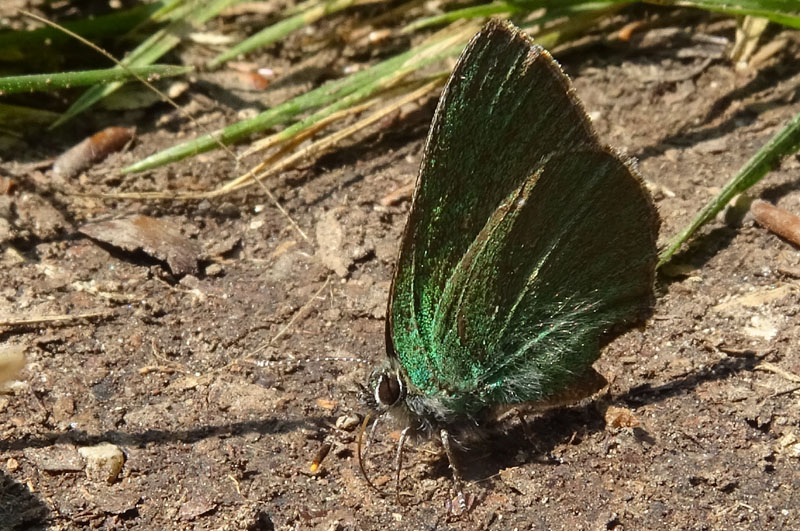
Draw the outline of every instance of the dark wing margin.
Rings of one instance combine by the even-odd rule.
[[[464,255],[500,204],[538,170],[554,152],[567,152],[599,145],[581,104],[574,95],[569,80],[549,54],[509,23],[492,19],[468,44],[457,63],[440,99],[427,140],[411,211],[403,237],[390,295],[387,322],[387,348],[390,359],[400,362],[413,385],[426,394],[436,393],[447,387],[452,377],[441,372],[442,363],[440,339],[434,336],[435,318],[451,276]]]

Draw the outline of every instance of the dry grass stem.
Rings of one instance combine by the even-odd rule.
[[[789,381],[796,383],[800,383],[800,375],[795,374],[780,367],[772,363],[768,362],[761,362],[754,368],[757,370],[771,372],[780,376]]]
[[[280,331],[271,339],[265,344],[257,349],[253,354],[256,354],[274,343],[284,335],[288,333],[296,322],[300,319],[306,316],[315,303],[319,296],[327,287],[330,281],[330,276],[328,276],[323,284],[312,296],[292,317]]]
[[[279,150],[266,160],[244,174],[234,179],[217,189],[205,192],[188,192],[184,191],[170,192],[127,192],[108,194],[77,194],[83,196],[116,199],[160,200],[198,200],[214,198],[251,186],[261,180],[286,170],[300,161],[317,155],[387,116],[401,107],[423,97],[443,84],[445,77],[442,73],[420,87],[359,121],[308,146],[287,156],[283,156],[316,132],[317,128],[313,127],[304,131],[298,136],[285,141]],[[323,127],[334,121],[371,106],[374,102],[368,102],[356,108],[344,110],[331,115],[317,124]],[[270,144],[273,146],[279,143],[273,139],[276,135],[264,139],[262,146]],[[262,188],[269,194],[268,189]]]
[[[20,319],[16,319],[0,320],[0,327],[9,327],[24,326],[48,323],[72,321],[76,320],[110,316],[116,314],[114,310],[105,310],[107,311],[91,312],[76,314],[61,314],[45,316],[38,316]]]
[[[244,182],[250,174],[256,179],[263,179],[285,170],[302,160],[318,155],[351,136],[381,120],[401,107],[422,97],[437,88],[443,83],[445,78],[441,76],[431,81],[409,94],[384,107],[361,120],[337,132],[327,136],[296,152],[291,155],[280,160],[260,173],[249,173],[237,179],[238,183],[234,186],[224,187],[225,192],[232,191],[252,185],[252,182]]]

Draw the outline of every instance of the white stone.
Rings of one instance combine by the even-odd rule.
[[[124,454],[117,446],[110,443],[102,443],[96,446],[79,448],[79,453],[86,461],[86,465],[85,470],[88,478],[94,481],[103,481],[109,483],[114,483],[117,479],[122,469],[124,462]]]

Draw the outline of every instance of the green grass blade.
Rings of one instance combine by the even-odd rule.
[[[539,24],[555,19],[583,12],[606,10],[616,5],[622,6],[637,0],[630,0],[599,1],[595,0],[565,0],[557,2],[552,0],[529,0],[524,2],[516,1],[502,1],[450,11],[445,13],[420,19],[405,26],[402,31],[407,33],[426,27],[448,23],[463,19],[478,18],[501,14],[512,15],[541,8],[547,8],[547,12],[536,20],[524,22],[528,25]]]
[[[593,1],[562,8],[548,9],[546,13],[540,17],[528,22],[533,25],[537,25],[544,28],[534,35],[536,42],[547,49],[551,49],[562,43],[585,34],[586,31],[622,8],[628,3],[635,0],[601,2]],[[560,19],[559,23],[552,25],[547,24]]]
[[[667,263],[684,242],[688,240],[696,230],[711,219],[724,208],[733,197],[749,188],[759,181],[769,170],[777,166],[783,157],[796,153],[800,148],[800,112],[788,122],[767,144],[760,149],[724,187],[720,193],[706,205],[690,224],[671,240],[666,249],[660,254],[657,268]]]
[[[528,10],[532,10],[542,8],[554,9],[555,8],[573,8],[577,6],[586,5],[594,3],[592,0],[508,0],[508,3]],[[614,0],[613,3],[625,4],[638,0]]]
[[[132,67],[128,71],[115,68],[111,69],[91,70],[62,73],[28,75],[22,76],[12,76],[0,78],[0,96],[18,93],[56,90],[70,88],[78,86],[94,85],[99,83],[124,82],[141,77],[145,78],[158,77],[173,77],[183,75],[193,71],[192,67],[169,65],[152,65],[144,67]]]
[[[121,63],[127,66],[145,66],[153,63],[179,43],[184,35],[194,27],[199,26],[220,13],[224,9],[238,0],[209,0],[201,6],[196,8],[185,18],[181,18],[170,23],[167,27],[160,30],[146,40],[127,56]],[[93,87],[83,94],[50,128],[57,127],[89,108],[101,99],[119,88],[123,83],[115,82],[106,85]]]
[[[177,10],[191,8],[191,0],[170,0],[167,2],[162,2],[162,6],[158,11],[154,12],[151,18],[155,22],[162,22],[170,20],[175,20],[176,18],[185,16],[188,13],[180,12],[176,15]]]
[[[324,16],[342,10],[355,4],[360,0],[334,0],[320,5],[318,4],[268,27],[246,39],[237,45],[217,56],[208,63],[208,68],[213,69],[218,67],[225,62],[229,60],[258,48],[267,46],[281,39],[300,28],[312,24]]]
[[[309,117],[289,127],[288,132],[302,129],[317,120],[347,106],[344,102],[355,103],[384,86],[386,80],[404,61],[412,61],[419,50],[415,49],[380,63],[346,78],[330,83],[270,109],[251,119],[236,123],[218,131],[174,146],[154,154],[124,169],[124,173],[143,171],[214,149],[218,142],[229,144],[240,140],[256,132],[263,131],[280,124],[289,123],[299,115],[315,108],[321,109]],[[583,27],[594,24],[597,18],[608,12],[633,2],[629,0],[590,1],[586,0],[518,0],[514,1],[502,1],[455,12],[459,18],[503,10],[510,11],[548,7],[548,11],[534,22],[539,24],[565,17],[567,26],[559,26],[540,37],[552,45],[563,40],[564,35],[572,35],[571,22],[582,21],[575,27]],[[358,2],[354,0],[332,0],[321,6],[310,2],[301,3],[304,9],[261,32],[214,59],[209,64],[216,67],[229,58],[246,52],[256,46],[262,46],[270,43],[334,10],[343,9]],[[752,7],[757,4],[762,6],[774,0],[741,0],[736,6]],[[718,7],[724,3],[713,0],[696,0],[697,4],[704,3]],[[432,25],[433,17],[414,24]]]
[[[487,17],[499,14],[512,14],[524,9],[509,2],[493,2],[493,3],[458,9],[440,14],[423,18],[409,24],[402,29],[404,33],[412,32],[422,28],[454,22],[458,20],[482,17]]]
[[[25,131],[29,133],[32,127],[43,127],[52,122],[59,114],[50,111],[21,106],[0,103],[0,128],[4,131]]]
[[[266,130],[279,124],[286,123],[307,110],[318,107],[327,106],[311,116],[289,127],[282,135],[301,130],[334,112],[355,104],[384,87],[389,76],[401,72],[405,74],[434,60],[458,54],[469,37],[465,36],[461,42],[432,59],[425,59],[425,46],[410,50],[348,77],[323,86],[266,111],[251,119],[236,123],[212,134],[202,136],[156,153],[124,169],[123,173],[144,171],[213,149],[218,145],[217,140],[226,145],[240,140],[256,132]],[[620,0],[616,2],[578,1],[566,2],[573,5],[560,9],[554,16],[583,15],[581,27],[593,24],[596,18],[590,13],[602,14],[611,8],[629,3],[633,0]],[[557,35],[548,35],[554,43],[560,40],[561,32]],[[550,15],[543,17],[549,19]]]
[[[693,7],[735,16],[751,16],[762,17],[777,23],[791,27],[800,28],[800,3],[796,0],[645,0],[649,3],[679,7]]]
[[[91,40],[109,36],[117,36],[125,33],[150,17],[165,5],[163,1],[151,3],[139,5],[130,9],[90,18],[62,23],[63,27],[79,35]],[[58,29],[49,26],[28,31],[12,31],[0,32],[0,50],[14,48],[25,51],[30,47],[47,46],[51,49],[73,39],[68,35]]]
[[[401,73],[406,73],[445,57],[457,55],[466,43],[467,34],[451,45],[440,50],[442,41],[425,44],[393,57],[364,70],[339,80],[324,85],[266,111],[253,118],[236,123],[212,134],[208,134],[161,151],[123,169],[123,173],[144,171],[213,149],[221,143],[229,144],[242,139],[255,132],[266,130],[279,124],[285,123],[309,109],[329,105],[326,110],[313,115],[318,119],[345,107],[342,102],[353,104],[380,89],[387,79]],[[311,117],[301,122],[307,125]],[[339,99],[341,102],[331,105]]]

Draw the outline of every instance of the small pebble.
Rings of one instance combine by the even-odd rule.
[[[215,277],[220,275],[225,271],[222,265],[218,263],[211,263],[205,270],[206,276],[211,277]]]
[[[103,481],[109,483],[114,483],[117,479],[124,463],[124,455],[118,447],[110,443],[103,443],[95,446],[79,448],[79,453],[86,461],[86,465],[85,470],[88,478],[94,481]]]
[[[345,415],[337,418],[336,422],[335,424],[336,428],[346,431],[351,431],[357,427],[361,423],[358,417],[354,415]]]

